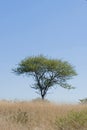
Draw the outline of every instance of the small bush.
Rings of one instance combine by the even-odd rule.
[[[56,125],[58,129],[59,130],[82,130],[82,129],[86,130],[87,129],[87,109],[86,111],[84,110],[85,111],[80,111],[78,112],[72,111],[67,115],[63,117],[57,119],[56,121]],[[85,127],[86,129],[84,129]]]
[[[87,98],[83,99],[81,99],[79,100],[81,104],[87,104]]]
[[[28,121],[28,116],[27,112],[21,111],[19,108],[18,112],[11,116],[12,121],[17,122],[15,123],[19,123],[26,124]]]

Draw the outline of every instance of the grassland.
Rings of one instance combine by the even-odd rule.
[[[87,130],[87,105],[61,105],[45,102],[16,102],[4,101],[0,101],[0,130]]]

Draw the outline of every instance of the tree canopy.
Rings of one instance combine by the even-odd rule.
[[[77,75],[75,69],[74,71],[74,67],[66,61],[62,61],[62,60],[48,58],[42,55],[38,55],[40,56],[33,56],[26,58],[19,63],[17,67],[18,68],[13,69],[13,73],[14,72],[19,75],[24,74],[29,75],[27,76],[32,76],[34,79],[34,85],[31,87],[37,90],[40,94],[43,100],[46,95],[47,93],[47,91],[51,88],[55,86],[53,85],[57,85],[67,89],[72,89],[73,87],[69,84],[66,82],[72,78],[72,77]]]

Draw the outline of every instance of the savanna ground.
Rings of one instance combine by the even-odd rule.
[[[81,104],[75,105],[60,105],[47,102],[40,102],[42,101],[37,102],[33,101],[34,102],[26,102],[28,101],[20,102],[2,101],[0,101],[0,130],[87,130],[87,105],[79,105]]]

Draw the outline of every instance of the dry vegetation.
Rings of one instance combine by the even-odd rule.
[[[26,102],[16,102],[0,101],[0,130],[87,130],[87,105],[59,105],[46,102]]]

